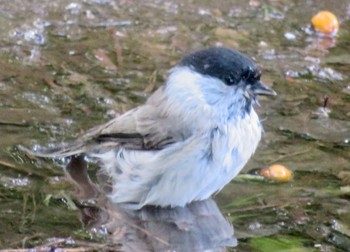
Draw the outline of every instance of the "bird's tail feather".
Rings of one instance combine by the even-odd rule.
[[[112,134],[108,135],[101,135],[94,139],[85,140],[85,139],[68,144],[60,145],[50,148],[40,148],[39,150],[35,150],[29,149],[23,146],[18,146],[19,149],[29,155],[38,157],[51,158],[62,158],[80,154],[85,153],[98,153],[103,152],[114,147],[121,146],[125,148],[136,149],[134,150],[142,149],[144,145],[142,137],[138,134]]]

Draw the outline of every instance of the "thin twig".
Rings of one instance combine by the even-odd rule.
[[[261,210],[270,208],[274,208],[280,206],[277,204],[273,204],[269,205],[264,205],[256,206],[256,205],[249,207],[234,209],[234,212],[244,212],[254,210],[259,210],[257,209]]]
[[[5,161],[0,160],[0,165],[7,167],[7,168],[18,169],[15,165],[12,164]]]
[[[31,170],[25,169],[27,168],[22,168],[18,167],[13,164],[10,163],[6,161],[0,160],[0,166],[2,166],[18,171],[18,172],[25,173],[31,176],[35,176],[41,178],[47,179],[48,177],[45,175],[41,173]]]
[[[286,154],[281,156],[274,160],[268,162],[268,164],[271,164],[286,158],[288,158],[296,156],[307,153],[308,152],[313,148],[308,148],[308,149],[296,152],[290,154]]]
[[[49,79],[45,78],[42,79],[45,84],[50,87],[53,91],[57,92],[60,88],[59,86],[55,84],[54,80]]]
[[[12,122],[4,121],[0,121],[0,125],[14,126],[21,127],[25,127],[29,126],[29,123],[25,121]]]

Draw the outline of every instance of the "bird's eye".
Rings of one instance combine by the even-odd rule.
[[[248,67],[242,74],[242,79],[246,81],[252,82],[260,80],[261,75],[261,71],[257,69],[253,69],[252,67]]]
[[[228,76],[224,77],[224,80],[227,85],[233,85],[236,81],[233,74],[229,74]]]

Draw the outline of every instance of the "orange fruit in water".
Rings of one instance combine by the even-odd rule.
[[[326,35],[331,36],[335,36],[339,28],[339,23],[337,17],[332,13],[328,11],[321,11],[312,17],[311,22],[315,30]]]
[[[291,180],[292,180],[293,176],[292,172],[289,169],[284,166],[279,164],[274,164],[276,165],[272,165],[269,167],[260,171],[260,175],[270,180],[277,182],[287,182]]]

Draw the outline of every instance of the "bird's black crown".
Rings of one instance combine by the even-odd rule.
[[[260,80],[260,72],[257,67],[252,60],[243,54],[237,51],[230,49],[222,47],[213,47],[206,49],[200,50],[185,56],[179,65],[182,66],[187,66],[191,68],[195,71],[201,74],[206,75],[217,78],[221,80],[227,85],[233,85],[237,84],[242,80],[252,83]]]

